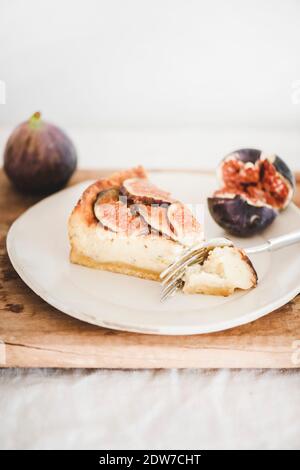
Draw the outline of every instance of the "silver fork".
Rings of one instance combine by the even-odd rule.
[[[212,250],[217,247],[233,246],[233,242],[225,238],[216,238],[193,246],[185,250],[178,259],[160,274],[161,281],[163,288],[161,294],[161,301],[165,300],[174,294],[183,287],[184,283],[183,279],[186,268],[194,264],[203,264]],[[246,254],[254,254],[269,251],[274,251],[294,244],[300,241],[300,231],[296,231],[288,234],[267,240],[265,243],[244,249]]]

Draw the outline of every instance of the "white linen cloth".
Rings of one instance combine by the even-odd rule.
[[[0,374],[0,449],[204,449],[300,449],[300,371],[241,371],[161,370],[121,371],[113,370],[83,371],[1,369]]]

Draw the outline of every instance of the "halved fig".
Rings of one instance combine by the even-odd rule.
[[[291,201],[294,193],[295,181],[292,172],[281,158],[275,155],[267,155],[256,149],[241,149],[225,157],[218,168],[218,176],[222,187],[214,193],[212,197],[208,199],[208,206],[212,216],[218,224],[232,234],[242,236],[249,236],[260,232],[272,223],[279,211],[284,210]]]
[[[167,216],[172,227],[176,235],[178,240],[185,244],[193,243],[202,240],[204,237],[202,227],[193,214],[187,206],[179,202],[176,202],[171,204],[168,208]]]
[[[177,239],[170,225],[167,214],[167,207],[163,205],[155,205],[135,204],[134,209],[137,213],[141,215],[141,216],[150,227],[161,234],[175,240]]]
[[[139,235],[144,234],[148,232],[148,227],[141,218],[133,214],[127,206],[121,200],[105,203],[96,203],[94,209],[95,215],[104,227],[114,232],[118,233],[122,233],[128,235]]]
[[[150,182],[145,178],[132,178],[124,181],[122,189],[123,193],[128,197],[131,202],[139,204],[139,203],[148,204],[163,204],[161,203],[169,204],[175,201],[168,192],[160,189]]]

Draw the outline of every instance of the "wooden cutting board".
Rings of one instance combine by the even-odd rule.
[[[282,308],[252,323],[226,331],[210,334],[191,336],[154,336],[114,331],[87,324],[67,316],[49,305],[30,290],[19,277],[12,267],[5,248],[7,231],[14,220],[39,198],[22,196],[12,188],[5,175],[0,170],[0,367],[50,367],[121,368],[293,368],[300,367],[300,296]],[[102,176],[109,171],[77,171],[70,184]],[[300,204],[300,190],[295,199]]]

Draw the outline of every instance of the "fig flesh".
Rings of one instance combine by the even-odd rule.
[[[40,113],[35,113],[29,120],[19,125],[13,132],[8,139],[4,153],[4,168],[7,175],[13,183],[20,191],[31,194],[49,194],[63,188],[75,170],[77,163],[77,157],[75,148],[69,137],[58,127],[43,121],[42,121]]]
[[[167,213],[169,221],[176,235],[178,241],[182,242],[184,244],[191,244],[201,240],[204,238],[202,229],[199,223],[190,210],[187,206],[179,202],[175,202],[170,205]]]
[[[158,232],[162,235],[176,240],[176,237],[170,225],[167,214],[167,208],[162,205],[150,205],[138,204],[134,206],[136,211],[140,214],[147,224],[153,229]]]
[[[137,236],[148,232],[148,227],[142,219],[131,212],[130,208],[120,200],[114,201],[101,203],[99,201],[95,203],[94,208],[95,215],[104,227],[114,232],[118,233],[122,233],[128,235],[135,235]]]

